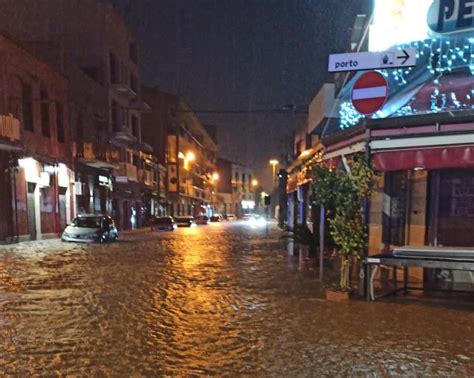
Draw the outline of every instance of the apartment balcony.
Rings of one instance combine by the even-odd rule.
[[[0,150],[21,150],[21,147],[19,146],[20,136],[20,121],[12,116],[10,115],[0,115]]]
[[[205,200],[209,200],[210,196],[208,192],[205,190],[196,186],[188,184],[182,184],[180,187],[180,194],[197,199]]]
[[[152,110],[150,105],[142,100],[137,98],[134,98],[130,103],[130,109],[132,109],[138,111],[142,113],[150,113],[151,111]]]
[[[120,145],[127,144],[132,144],[137,142],[137,138],[134,136],[129,128],[125,126],[123,126],[119,129],[114,130],[112,139],[112,143],[113,142]]]
[[[119,156],[118,151],[114,150],[108,146],[101,145],[97,143],[87,142],[75,142],[73,145],[73,153],[80,163],[87,165],[94,168],[105,169],[117,169],[119,162]]]
[[[110,86],[113,91],[117,94],[124,97],[129,99],[133,99],[137,97],[137,93],[131,87],[128,83],[112,83]]]
[[[141,142],[133,145],[133,149],[134,149],[137,151],[144,152],[142,153],[148,154],[152,154],[153,152],[153,147],[147,143],[143,142]]]
[[[155,186],[156,182],[154,181],[153,180],[153,175],[151,171],[142,169],[139,169],[138,171],[138,175],[139,181],[147,186]]]
[[[137,167],[132,164],[128,163],[125,163],[121,162],[120,164],[119,162],[119,168],[114,172],[115,178],[116,183],[138,182],[138,172]]]

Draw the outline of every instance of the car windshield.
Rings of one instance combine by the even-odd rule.
[[[172,223],[172,219],[170,218],[156,218],[155,220],[155,224],[170,224]]]
[[[77,217],[79,218],[75,218],[72,224],[77,227],[88,228],[100,228],[101,226],[101,218],[99,217]]]

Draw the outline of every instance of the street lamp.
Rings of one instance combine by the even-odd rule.
[[[258,186],[258,180],[254,179],[253,179],[251,183],[252,187],[254,187],[254,188]]]
[[[272,181],[275,181],[276,171],[276,167],[279,163],[279,161],[275,159],[273,159],[269,161],[270,165],[272,165]]]
[[[190,162],[195,160],[195,154],[191,151],[189,151],[186,155],[186,160],[190,161]]]

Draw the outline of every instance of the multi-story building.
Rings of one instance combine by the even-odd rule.
[[[167,162],[167,144],[168,130],[175,121],[175,110],[177,107],[178,97],[161,91],[155,88],[146,87],[142,87],[142,92],[143,98],[150,107],[150,111],[142,115],[142,137],[153,147],[153,155],[158,166],[157,175],[158,188],[152,204],[149,208],[150,210],[150,215],[166,215],[169,211],[170,205],[167,201],[166,189],[167,183],[167,170],[166,166]]]
[[[218,193],[218,212],[225,214],[234,214],[240,218],[243,214],[252,213],[256,210],[258,199],[256,196],[257,183],[252,169],[225,159],[218,159],[217,164],[217,171],[219,175],[219,182],[217,187]]]
[[[120,228],[128,228],[140,225],[146,204],[142,192],[153,191],[157,184],[153,172],[157,167],[152,158],[152,148],[141,141],[141,114],[148,108],[141,100],[137,45],[136,38],[119,15],[109,3],[96,0],[66,1],[60,0],[46,0],[39,2],[20,0],[2,0],[2,10],[0,14],[0,26],[27,45],[29,49],[58,67],[69,80],[71,92],[71,121],[75,136],[75,152],[78,181],[77,203],[80,211],[93,211],[112,212]]]
[[[167,184],[168,198],[170,202],[170,215],[188,215],[212,214],[214,204],[216,200],[215,193],[219,178],[216,171],[217,144],[183,98],[176,97],[169,103],[173,103],[171,109],[171,120],[167,130],[167,174],[168,180]]]
[[[70,220],[74,212],[72,160],[71,153],[71,139],[69,123],[68,82],[62,75],[32,55],[9,37],[0,35],[0,67],[2,74],[0,80],[0,186],[0,241],[33,240],[57,236]]]

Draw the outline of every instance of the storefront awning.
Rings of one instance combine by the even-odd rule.
[[[450,147],[426,148],[403,150],[377,151],[374,155],[373,160],[375,168],[381,171],[395,171],[413,169],[423,169],[430,170],[437,169],[460,168],[474,168],[474,147],[470,146],[452,146]]]

